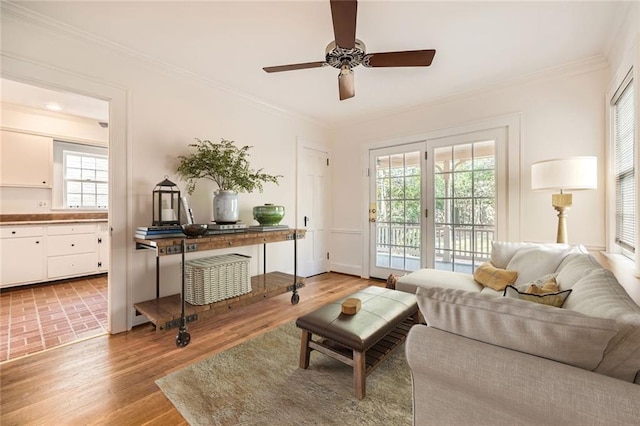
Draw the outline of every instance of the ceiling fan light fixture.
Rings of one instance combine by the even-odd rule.
[[[366,54],[366,46],[362,41],[356,38],[357,8],[357,0],[330,0],[332,18],[334,33],[334,40],[328,44],[325,50],[325,61],[302,63],[268,67],[262,69],[268,73],[330,66],[340,70],[338,75],[339,89],[339,99],[344,100],[355,96],[354,81],[354,68],[361,65],[367,68],[390,67],[426,67],[431,65],[436,51],[432,49],[375,53]]]
[[[348,62],[346,60],[342,65],[340,71],[340,76],[348,75],[352,73],[352,70]]]

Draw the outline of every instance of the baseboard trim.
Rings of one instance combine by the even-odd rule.
[[[353,265],[337,263],[330,263],[330,270],[333,272],[342,273],[357,276],[361,276],[362,268],[358,265]]]

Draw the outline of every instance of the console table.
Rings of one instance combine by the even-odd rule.
[[[210,234],[198,237],[140,239],[135,237],[136,249],[154,250],[156,258],[156,299],[134,304],[136,312],[143,314],[153,323],[157,330],[164,330],[176,327],[181,327],[175,342],[177,346],[184,347],[189,343],[190,337],[186,330],[186,324],[206,316],[224,311],[231,307],[228,300],[201,306],[189,306],[187,313],[184,298],[184,280],[185,254],[188,253],[262,244],[264,256],[263,275],[252,277],[252,288],[255,283],[263,283],[259,293],[255,292],[232,299],[236,302],[244,302],[257,297],[264,298],[292,290],[291,303],[296,305],[299,301],[298,289],[304,285],[297,275],[297,240],[305,237],[305,229],[284,229],[271,231],[247,231],[230,233]],[[182,255],[182,287],[181,294],[160,298],[160,258],[172,255]],[[284,241],[293,241],[294,275],[292,276],[278,272],[266,273],[266,244]],[[286,284],[285,279],[293,280],[291,285]],[[175,312],[180,308],[180,313]]]

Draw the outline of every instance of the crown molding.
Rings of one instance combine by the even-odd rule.
[[[264,111],[289,119],[293,118],[305,121],[325,129],[330,129],[328,123],[323,122],[309,116],[278,106],[267,101],[238,90],[180,67],[161,60],[107,39],[46,16],[7,0],[3,0],[0,4],[0,16],[10,16],[20,21],[29,23],[56,33],[73,37],[75,39],[81,39],[89,43],[102,46],[145,62],[170,75],[186,78],[227,93],[240,98],[253,104]]]
[[[488,82],[475,89],[461,91],[453,94],[433,99],[425,102],[377,112],[368,115],[367,117],[360,120],[354,120],[347,125],[336,125],[333,130],[339,130],[344,127],[352,127],[355,123],[362,124],[388,117],[392,115],[398,115],[447,103],[464,100],[469,98],[476,97],[511,88],[519,87],[541,82],[554,80],[589,73],[606,68],[610,66],[603,55],[597,55],[549,68],[512,79],[496,82]]]

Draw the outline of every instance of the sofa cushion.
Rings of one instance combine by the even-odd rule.
[[[563,259],[569,252],[571,248],[564,244],[553,246],[548,246],[542,245],[523,247],[516,251],[507,265],[507,269],[518,271],[518,276],[515,282],[516,285],[530,282],[539,278],[547,274],[554,273]]]
[[[474,279],[483,286],[493,288],[491,289],[502,291],[508,285],[514,283],[518,276],[518,272],[510,270],[497,268],[492,265],[491,262],[485,262],[476,269],[474,273]]]
[[[609,343],[605,351],[602,361],[594,371],[631,382],[635,380],[636,376],[640,370],[640,308],[618,282],[612,272],[603,268],[599,268],[591,271],[580,279],[571,287],[573,292],[566,302],[563,310],[568,309],[590,316],[615,320],[619,330]],[[562,278],[563,269],[558,277]]]
[[[506,268],[509,262],[517,250],[524,247],[529,247],[535,245],[532,243],[520,242],[516,242],[492,241],[491,259],[490,257],[491,262],[495,267],[502,268]]]
[[[415,294],[417,287],[436,287],[460,289],[473,292],[477,292],[481,291],[483,287],[473,279],[473,275],[459,272],[444,271],[435,269],[428,269],[424,268],[410,273],[398,279],[396,283],[396,290],[398,290]]]
[[[565,290],[570,288],[579,280],[593,271],[602,269],[602,267],[596,259],[591,254],[568,254],[563,260],[557,268],[558,275],[556,280],[561,290]]]
[[[499,268],[506,268],[509,262],[517,251],[523,248],[530,247],[538,247],[556,249],[566,249],[570,253],[587,253],[586,249],[580,245],[572,245],[560,243],[542,243],[520,242],[515,242],[493,241],[492,244],[491,258],[490,259],[493,265]]]
[[[616,322],[608,319],[588,317],[577,312],[506,298],[492,298],[457,290],[433,288],[419,288],[417,292],[418,305],[428,325],[435,328],[498,346],[550,359],[590,370],[595,369],[602,359],[604,351],[609,341],[617,332]]]
[[[493,289],[489,287],[484,287],[479,294],[480,295],[484,296],[497,297],[503,297],[503,292],[505,291],[498,291]]]
[[[563,291],[540,293],[533,292],[530,288],[524,291],[522,291],[513,286],[509,285],[504,289],[504,296],[541,304],[561,308],[572,290],[571,289]],[[528,287],[536,287],[534,285]]]

